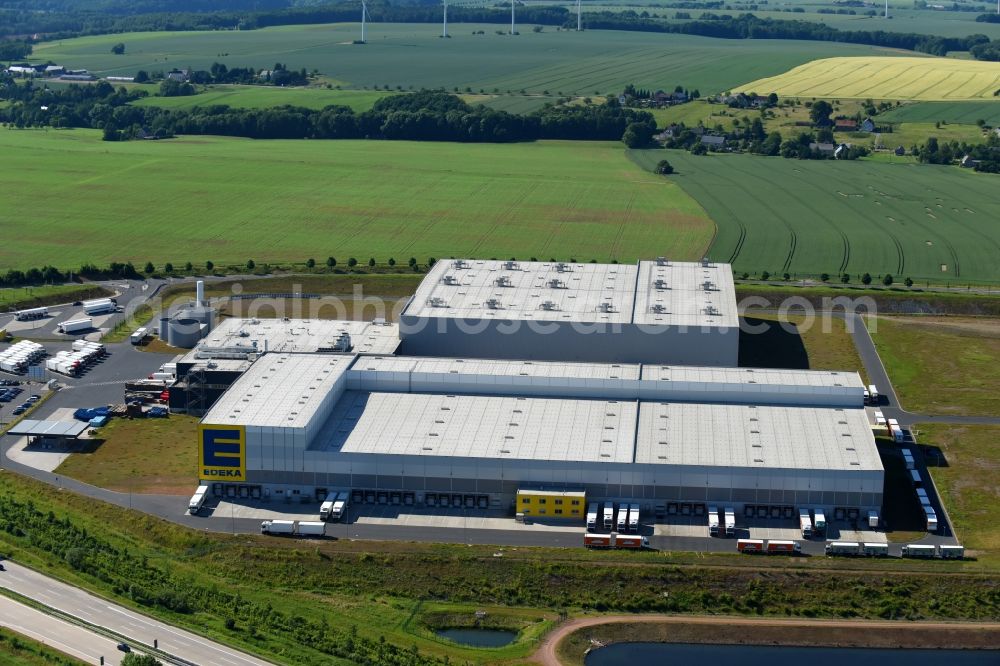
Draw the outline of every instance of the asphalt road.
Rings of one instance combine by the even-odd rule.
[[[35,640],[59,651],[88,663],[97,664],[103,655],[105,665],[118,666],[124,654],[116,649],[117,642],[81,627],[57,618],[13,600],[5,596],[0,596],[0,624],[18,633]]]
[[[159,649],[171,655],[196,664],[235,666],[264,666],[270,663],[140,614],[33,571],[10,561],[4,561],[6,571],[0,572],[0,585],[55,609],[72,615],[94,625],[102,627],[146,645],[151,645],[157,639]]]

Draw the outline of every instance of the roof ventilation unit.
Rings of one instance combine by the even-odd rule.
[[[348,352],[353,348],[351,337],[346,331],[340,333],[334,342],[332,349],[336,352]]]
[[[613,304],[609,302],[603,302],[597,305],[597,311],[607,313],[612,313],[616,311]]]
[[[459,259],[452,261],[452,267],[455,269],[467,269],[470,267],[466,261]]]
[[[712,291],[716,291],[717,289],[716,285],[712,282],[707,280],[702,283],[703,290],[707,292]]]
[[[448,285],[459,285],[460,283],[458,279],[454,276],[450,274],[446,274],[441,280],[443,284]]]
[[[570,266],[563,262],[557,262],[555,266],[556,271],[560,273],[569,272],[572,270]]]
[[[554,311],[559,309],[556,303],[552,301],[545,301],[540,304],[540,309],[550,311]]]
[[[554,289],[566,289],[566,285],[564,281],[556,278],[548,281],[547,286]]]
[[[661,256],[660,256],[656,258],[656,265],[659,266],[669,266],[669,262],[668,258]]]
[[[720,311],[713,305],[708,305],[703,309],[703,313],[710,316],[720,316]]]
[[[657,290],[665,290],[669,289],[669,287],[666,280],[662,279],[656,279],[653,283],[653,287]]]
[[[668,313],[666,308],[663,304],[655,303],[650,308],[650,312],[658,314],[666,314]]]
[[[513,260],[503,262],[503,269],[508,270],[515,271],[520,270],[519,264]]]
[[[710,265],[709,261],[707,257],[703,257],[701,260],[701,266],[706,268],[710,266]]]
[[[428,306],[439,308],[443,307],[447,307],[447,304],[443,298],[439,297],[431,297],[427,302]]]
[[[499,287],[512,287],[513,285],[510,277],[506,276],[499,276],[495,281],[495,285]]]
[[[487,300],[484,304],[486,308],[491,309],[502,309],[501,303],[498,299],[492,298]]]

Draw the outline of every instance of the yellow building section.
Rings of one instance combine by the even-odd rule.
[[[586,512],[585,491],[529,490],[519,489],[517,494],[516,511],[526,516],[573,519],[584,519]]]

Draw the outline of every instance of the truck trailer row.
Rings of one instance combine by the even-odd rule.
[[[613,532],[606,534],[597,534],[588,532],[584,534],[583,545],[588,548],[601,549],[624,549],[637,550],[649,547],[648,537],[632,534],[620,534]]]
[[[28,340],[23,340],[12,345],[0,353],[0,370],[14,374],[24,374],[29,366],[35,363],[46,355],[46,351],[42,345]]]
[[[597,531],[602,529],[609,532],[616,529],[619,534],[632,533],[638,533],[640,528],[640,505],[636,503],[620,503],[616,512],[614,503],[610,502],[604,503],[603,507],[598,503],[594,502],[589,504],[586,519],[587,531]]]
[[[325,536],[326,522],[308,521],[280,520],[266,520],[261,523],[260,530],[262,534],[275,535],[309,537],[320,537]]]

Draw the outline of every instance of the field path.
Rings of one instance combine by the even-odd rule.
[[[784,626],[826,628],[854,628],[866,632],[882,629],[905,627],[916,631],[965,629],[993,633],[1000,637],[1000,623],[891,622],[887,621],[852,620],[811,620],[775,618],[746,618],[726,616],[685,616],[652,614],[648,615],[616,615],[585,617],[568,620],[549,633],[531,658],[531,662],[546,666],[563,666],[557,655],[557,648],[562,639],[579,629],[607,624],[626,623],[699,624],[734,626],[741,626],[748,629],[746,635],[752,635],[752,626]]]

